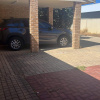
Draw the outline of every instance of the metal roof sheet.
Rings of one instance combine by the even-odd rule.
[[[81,13],[82,13],[95,12],[100,11],[100,3],[96,3],[98,4],[94,4],[83,6],[82,7]]]

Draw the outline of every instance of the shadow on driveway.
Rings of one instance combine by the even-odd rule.
[[[100,45],[100,43],[96,42],[89,41],[83,40],[80,41],[81,48],[92,47],[92,46],[96,46]]]
[[[10,93],[10,97],[12,98],[13,91],[14,89],[16,93],[15,95],[17,96],[16,99],[19,100],[20,100],[22,96],[18,97],[18,93],[19,90],[19,88],[21,93],[23,91],[24,96],[25,96],[28,95],[27,97],[28,99],[29,100],[38,100],[38,99],[33,99],[36,97],[34,96],[33,98],[31,93],[33,92],[30,88],[31,92],[28,89],[29,85],[31,86],[34,91],[34,92],[40,100],[100,100],[100,68],[98,65],[96,70],[94,72],[95,66],[91,72],[87,68],[85,72],[84,72],[77,69],[70,65],[66,62],[66,63],[44,52],[46,50],[48,50],[56,48],[57,47],[49,48],[48,47],[42,48],[45,50],[40,50],[40,52],[38,53],[30,53],[30,50],[28,49],[24,49],[20,51],[12,51],[8,50],[8,47],[4,47],[4,50],[3,47],[0,51],[0,75],[3,77],[0,77],[1,86],[0,89],[2,89],[1,93],[2,97],[4,94],[6,97],[7,99],[8,95],[5,95],[7,93],[5,88],[5,91],[4,88],[7,87],[8,87],[8,93],[9,91]],[[9,82],[9,80],[4,82],[2,81],[8,77],[12,77],[12,80],[10,84],[8,84]],[[16,88],[16,81],[19,82],[19,83]],[[10,87],[11,87],[11,84],[12,84],[14,88],[11,90],[12,88],[9,88]],[[15,82],[15,78],[16,77],[17,77]],[[17,79],[20,77],[20,80]],[[26,80],[28,81],[26,82],[25,79]],[[24,83],[25,80],[26,83],[25,83]],[[29,95],[30,98],[28,98]],[[13,99],[9,99],[12,100],[14,100]],[[88,42],[87,40],[86,43]],[[93,44],[96,45],[98,44]],[[11,76],[16,76],[14,77]],[[27,99],[23,99],[26,100]]]
[[[26,77],[26,79],[37,94],[37,95],[40,99],[41,100],[100,100],[100,77],[98,73],[97,75],[99,80],[98,80],[95,78],[96,74],[96,72],[94,72],[94,77],[92,77],[86,73],[81,71],[77,69],[70,69],[72,70],[68,70],[56,72],[50,73],[42,74]],[[99,71],[98,71],[100,74],[100,67],[99,65]]]

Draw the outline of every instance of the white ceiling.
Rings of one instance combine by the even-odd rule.
[[[72,7],[73,6],[73,2],[82,2],[82,4],[91,3],[91,2],[95,2],[95,0],[38,0],[39,2],[39,7],[47,7],[60,8]],[[9,5],[28,5],[29,4],[29,0],[0,0],[0,4]],[[87,1],[88,1],[88,2],[87,3]]]
[[[95,2],[95,0],[39,0],[39,6],[42,7],[51,7],[55,8],[53,7],[57,8],[61,8],[72,7],[73,6],[73,2],[82,2],[82,4],[87,4],[88,3]],[[87,1],[89,2],[86,2]]]

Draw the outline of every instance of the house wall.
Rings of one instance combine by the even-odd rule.
[[[89,12],[87,13],[83,13],[81,19],[81,33],[84,32],[92,34],[100,34],[100,12]]]
[[[15,5],[0,5],[0,22],[4,21],[1,19],[8,19],[12,17],[17,18],[29,18],[29,5],[19,5],[13,4]]]

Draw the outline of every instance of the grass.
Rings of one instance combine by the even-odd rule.
[[[84,66],[77,66],[76,68],[82,71],[85,71],[86,67]]]
[[[88,29],[84,29],[80,31],[80,35],[91,36],[100,37],[100,34],[94,33],[89,32]]]

